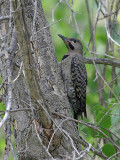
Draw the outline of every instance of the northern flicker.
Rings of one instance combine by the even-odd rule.
[[[69,101],[74,113],[74,119],[78,119],[79,114],[82,118],[83,120],[83,112],[84,114],[84,115],[87,119],[86,106],[86,95],[87,77],[86,69],[85,67],[83,55],[82,56],[83,51],[83,47],[80,41],[81,40],[79,40],[75,38],[68,38],[58,34],[59,37],[63,40],[65,44],[68,49],[68,53],[63,56],[61,64],[62,70],[62,74],[65,86],[65,90],[67,94]]]

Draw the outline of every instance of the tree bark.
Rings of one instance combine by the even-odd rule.
[[[13,123],[14,131],[14,135],[16,142],[16,147],[18,156],[20,160],[24,160],[55,159],[63,159],[67,158],[72,159],[73,155],[78,156],[81,150],[80,140],[79,135],[74,122],[70,121],[67,117],[72,117],[72,114],[69,102],[66,94],[64,91],[64,85],[61,76],[61,70],[60,66],[57,61],[53,44],[49,29],[49,27],[42,29],[49,24],[48,23],[45,18],[42,7],[41,1],[37,0],[33,3],[32,1],[26,0],[13,0],[12,3],[13,19],[10,18],[8,24],[8,16],[3,23],[4,28],[1,28],[1,33],[5,36],[4,41],[0,44],[2,45],[1,50],[0,68],[1,70],[2,81],[8,82],[8,76],[6,72],[7,69],[5,64],[6,60],[5,54],[7,50],[8,57],[7,57],[10,61],[10,68],[12,72],[12,102],[10,115]],[[2,4],[1,8],[1,16],[5,13],[9,16],[10,15],[11,5],[7,2]],[[6,103],[9,97],[8,93],[7,82],[4,85],[5,90],[5,94],[4,103]],[[51,112],[57,112],[66,115],[66,120],[57,116],[53,116]],[[37,8],[35,8],[35,3],[37,3]],[[22,66],[22,72],[19,71]],[[34,9],[36,9],[36,16],[34,10]],[[36,22],[34,27],[33,22]],[[4,6],[4,11],[2,8]],[[71,136],[73,140],[70,139]]]

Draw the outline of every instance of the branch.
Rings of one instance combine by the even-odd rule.
[[[11,41],[10,46],[7,50],[8,53],[12,53],[16,48],[17,44],[17,37],[15,27],[12,34],[12,38]]]
[[[5,133],[6,131],[6,144],[5,149],[4,158],[2,159],[7,160],[8,160],[10,150],[11,136],[11,120],[10,115],[7,121],[6,128]]]
[[[111,66],[120,68],[120,62],[109,59],[103,58],[93,58],[95,59],[91,58],[84,58],[84,62],[88,64],[93,64],[95,62],[96,64],[100,64],[109,65]],[[94,62],[93,61],[94,59]]]
[[[120,152],[118,152],[116,153],[107,159],[107,160],[111,160],[114,156],[116,159],[118,154],[119,156]]]
[[[33,123],[35,127],[35,131],[39,141],[41,145],[50,158],[51,160],[55,160],[47,149],[45,145],[43,143],[41,137],[40,139],[39,130],[39,124],[36,123],[39,123],[35,120],[33,120]]]
[[[9,136],[10,140],[10,146],[13,153],[14,160],[16,160],[16,156],[15,151],[13,145],[11,141],[11,138]],[[7,124],[7,126],[8,128],[7,127],[6,129],[4,124],[3,123],[3,127],[5,134],[6,132],[6,137],[7,135],[8,129],[9,128],[10,129],[8,130],[12,129],[9,127],[8,126]],[[1,116],[0,119],[1,120],[2,120]],[[10,123],[9,121],[7,122]],[[12,124],[9,124],[10,125]]]
[[[104,135],[107,139],[109,141],[119,150],[119,147],[114,143],[115,142],[111,140],[105,133],[101,131],[98,127],[99,127],[101,126],[97,126],[93,124],[88,123],[81,120],[76,120],[70,117],[69,118],[70,121],[75,121],[73,122],[79,123],[93,129],[99,132]],[[106,159],[107,158],[104,154],[93,147],[91,147],[93,148],[89,149],[97,155]],[[81,137],[80,138],[80,142],[83,146],[88,147],[89,143],[86,141]],[[61,117],[66,118],[66,116],[55,112],[52,112],[53,115],[56,115]]]
[[[2,16],[1,18],[0,16],[0,21],[7,20],[8,20],[12,17],[10,16]]]
[[[5,115],[3,119],[2,119],[0,123],[0,127],[3,125],[8,118],[9,114],[12,104],[12,96],[13,98],[12,89],[12,73],[10,65],[10,58],[8,53],[6,52],[5,51],[6,61],[6,65],[8,80],[8,98],[7,102]]]

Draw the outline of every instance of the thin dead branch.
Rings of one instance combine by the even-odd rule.
[[[12,17],[8,16],[3,16],[1,17],[0,18],[0,22],[4,20],[8,20]]]
[[[93,63],[93,58],[87,58],[89,57],[85,58],[84,59],[85,63],[89,64],[93,64],[95,61],[95,64],[111,65],[109,66],[111,66],[120,68],[120,62],[109,59],[105,58],[94,58],[94,62]]]
[[[5,53],[6,59],[6,67],[7,71],[8,83],[8,98],[7,102],[5,115],[3,119],[2,119],[0,123],[0,127],[3,125],[8,118],[9,116],[9,112],[12,106],[12,73],[10,63],[10,56],[7,52]]]

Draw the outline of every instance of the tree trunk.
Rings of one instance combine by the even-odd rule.
[[[33,1],[25,0],[13,0],[11,5],[8,1],[1,4],[1,15],[7,15],[10,17],[6,20],[1,22],[1,36],[3,37],[1,45],[1,54],[0,65],[2,81],[5,82],[4,85],[5,92],[4,97],[4,103],[6,104],[9,97],[9,93],[8,80],[9,74],[8,69],[10,69],[12,75],[12,103],[11,108],[10,115],[14,129],[14,135],[16,142],[16,147],[18,156],[20,160],[30,160],[54,159],[52,158],[61,159],[72,159],[73,156],[79,156],[81,149],[80,140],[79,135],[74,122],[70,121],[67,117],[72,117],[72,114],[69,102],[66,94],[64,91],[64,85],[61,76],[61,69],[59,64],[58,64],[48,25],[48,23],[45,18],[41,4],[41,1],[37,0],[33,3]],[[60,114],[66,115],[66,120],[56,115],[52,112],[56,112]],[[10,68],[6,64],[7,61],[10,62]]]

